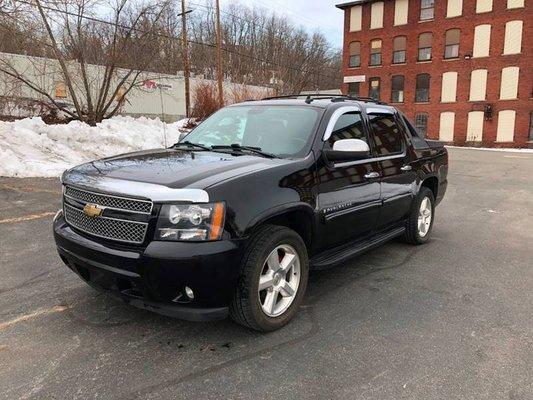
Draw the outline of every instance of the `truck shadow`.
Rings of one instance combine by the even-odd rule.
[[[137,341],[150,353],[164,353],[166,357],[193,357],[201,359],[205,368],[189,370],[176,370],[176,375],[160,380],[151,380],[146,384],[139,383],[137,387],[129,387],[126,393],[122,392],[119,398],[145,398],[150,394],[168,389],[253,359],[267,357],[273,352],[295,346],[316,336],[328,321],[328,316],[315,311],[321,301],[330,302],[357,303],[362,295],[367,295],[366,291],[352,292],[349,297],[341,294],[342,298],[334,299],[344,286],[351,285],[369,275],[387,270],[400,268],[406,265],[418,251],[416,247],[393,242],[369,252],[348,262],[327,270],[311,272],[308,287],[308,293],[300,312],[292,322],[280,331],[264,334],[242,328],[229,320],[215,322],[197,323],[171,319],[131,307],[107,295],[92,291],[92,289],[79,287],[65,294],[62,302],[68,307],[66,314],[73,323],[78,325],[78,329],[91,331],[98,336],[102,331],[109,335],[113,331],[115,340],[131,343]],[[392,279],[382,276],[378,279]]]

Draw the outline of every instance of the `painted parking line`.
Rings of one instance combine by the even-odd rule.
[[[0,219],[0,224],[7,224],[20,222],[38,219],[49,217],[55,215],[57,211],[52,211],[50,212],[45,212],[37,214],[33,214],[20,217],[10,218],[4,219]]]
[[[8,190],[26,193],[44,193],[61,194],[61,190],[56,190],[46,189],[27,187],[22,187],[14,186],[6,184],[0,184],[0,189]]]
[[[6,329],[19,323],[45,315],[66,311],[67,307],[58,305],[51,308],[45,309],[41,309],[31,313],[23,315],[8,321],[0,323],[0,331]]]

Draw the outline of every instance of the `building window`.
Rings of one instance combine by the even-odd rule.
[[[518,91],[519,71],[519,67],[507,67],[502,69],[501,79],[500,94],[500,100],[512,100],[518,98]]]
[[[434,0],[421,0],[420,19],[420,21],[431,20],[434,18]]]
[[[395,26],[402,25],[404,25],[408,23],[408,0],[395,0],[395,4],[394,23]]]
[[[418,57],[418,61],[427,61],[431,60],[432,33],[423,33],[419,35]]]
[[[354,97],[359,97],[360,95],[360,82],[354,82],[348,84],[348,95]]]
[[[508,9],[519,8],[523,8],[524,6],[524,0],[507,0],[507,7]]]
[[[425,113],[415,114],[415,127],[421,137],[426,137],[427,133],[428,118],[428,114]]]
[[[512,54],[517,54],[521,53],[521,52],[523,21],[519,20],[507,22],[505,26],[505,33],[504,48],[503,55]]]
[[[447,5],[447,18],[449,18],[456,17],[462,15],[462,12],[463,0],[448,0]]]
[[[351,68],[358,67],[361,65],[360,60],[360,53],[361,43],[359,42],[351,42],[349,45],[349,67]]]
[[[481,141],[483,135],[484,113],[483,111],[471,111],[468,113],[467,126],[467,134],[466,139],[468,142],[477,141]]]
[[[424,33],[421,33],[418,37],[418,61],[427,61],[431,60],[431,42],[433,38],[432,34],[428,32]]]
[[[415,102],[429,102],[430,74],[418,74],[416,80],[416,89]]]
[[[482,57],[488,57],[490,52],[491,29],[491,25],[486,24],[484,25],[479,25],[475,27],[474,37],[473,54],[473,58]]]
[[[395,64],[404,63],[406,62],[406,37],[404,36],[401,36],[394,38],[393,43],[393,61],[391,61]]]
[[[441,102],[445,103],[454,102],[456,101],[456,93],[458,73],[454,71],[450,71],[443,73],[442,78],[441,98]]]
[[[370,97],[375,100],[380,100],[380,78],[376,77],[374,77],[369,79],[369,97]]]
[[[370,29],[376,29],[383,28],[383,23],[384,3],[382,2],[374,2],[371,6],[371,16]]]
[[[460,29],[451,29],[446,31],[445,38],[445,51],[444,58],[447,59],[459,58]]]
[[[513,142],[514,137],[516,110],[503,110],[498,112],[498,118],[497,133],[496,142]]]
[[[447,142],[453,142],[454,138],[454,134],[455,114],[454,112],[443,112],[440,116],[439,140]]]
[[[488,71],[485,69],[478,69],[471,72],[470,92],[469,99],[471,101],[484,101],[486,98],[486,93],[487,79]]]
[[[492,11],[492,0],[477,0],[476,3],[476,13],[481,13],[488,12]]]
[[[381,57],[382,43],[381,39],[376,39],[371,41],[370,58],[370,65],[372,66],[381,65]]]
[[[362,27],[362,6],[358,5],[360,6],[355,6],[350,9],[350,32],[361,31]]]
[[[402,75],[397,75],[392,77],[391,88],[392,86],[391,97],[391,102],[396,103],[403,103],[404,101],[404,76]]]

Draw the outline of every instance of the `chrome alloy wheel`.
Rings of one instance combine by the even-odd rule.
[[[425,196],[420,205],[418,216],[418,233],[420,237],[425,237],[430,229],[432,218],[432,205],[430,199]]]
[[[296,296],[301,279],[300,260],[297,252],[292,246],[284,244],[276,247],[269,255],[265,261],[263,267],[259,280],[258,293],[259,299],[263,312],[270,317],[276,317],[281,315],[290,307]]]

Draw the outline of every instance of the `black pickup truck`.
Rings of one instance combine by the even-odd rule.
[[[297,311],[305,294],[309,270],[327,268],[401,235],[409,243],[421,244],[427,241],[432,229],[436,207],[446,192],[448,161],[447,151],[440,143],[423,140],[401,112],[391,106],[368,99],[339,96],[291,96],[242,103],[222,108],[171,147],[116,156],[92,162],[68,170],[62,175],[63,207],[54,218],[53,229],[58,251],[64,263],[90,285],[116,295],[132,305],[167,315],[189,320],[214,320],[230,316],[239,323],[260,331],[276,330],[287,323]]]

